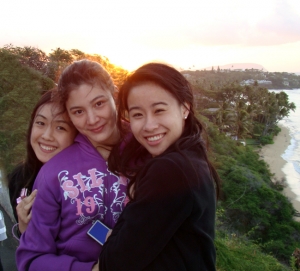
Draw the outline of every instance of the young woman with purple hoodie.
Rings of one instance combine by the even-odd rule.
[[[98,259],[102,246],[89,236],[87,232],[95,221],[99,220],[112,229],[115,224],[126,203],[126,193],[127,179],[116,175],[110,172],[107,167],[107,160],[112,146],[118,142],[120,137],[116,122],[116,109],[114,98],[115,87],[111,78],[101,65],[92,61],[82,60],[73,63],[65,69],[60,78],[58,86],[59,101],[64,105],[74,126],[79,132],[73,144],[58,154],[41,168],[33,188],[39,190],[32,208],[32,218],[26,231],[21,237],[20,244],[16,254],[18,270],[36,270],[40,271],[55,270],[90,271]]]

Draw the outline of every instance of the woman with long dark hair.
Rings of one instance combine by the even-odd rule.
[[[59,105],[54,102],[53,98],[58,89],[52,89],[43,94],[35,106],[32,112],[27,132],[26,143],[26,155],[25,160],[17,165],[12,172],[8,175],[8,179],[10,199],[15,218],[18,222],[18,227],[19,233],[23,233],[26,229],[31,217],[31,208],[35,198],[37,191],[32,191],[33,186],[37,175],[42,166],[58,153],[65,148],[72,144],[77,132],[67,114]],[[24,195],[20,195],[22,191],[24,191]]]
[[[120,144],[119,148],[115,148],[109,159],[109,168],[116,173],[120,173],[130,178],[130,182],[128,192],[131,200],[127,205],[103,247],[98,264],[94,266],[93,270],[129,270],[133,271],[150,270],[190,270],[215,270],[215,264],[216,256],[214,242],[216,200],[219,192],[220,180],[216,171],[207,158],[207,141],[203,138],[204,132],[203,126],[196,117],[193,106],[193,93],[190,85],[183,75],[168,65],[156,63],[150,63],[139,68],[128,77],[119,92],[118,125],[124,136],[129,132],[125,129],[124,122],[129,122],[133,137],[125,137],[126,144]]]

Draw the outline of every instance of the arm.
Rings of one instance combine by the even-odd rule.
[[[79,262],[77,258],[69,255],[57,255],[57,241],[59,237],[59,233],[61,222],[60,211],[61,207],[61,203],[59,200],[60,187],[58,181],[49,178],[47,172],[44,173],[42,168],[35,182],[35,186],[39,191],[33,204],[32,217],[27,229],[21,237],[20,246],[18,247],[16,255],[18,270],[21,271],[25,270],[36,271],[41,270],[46,271],[55,270],[90,271],[95,263],[96,262],[83,263],[85,262]]]
[[[16,209],[18,217],[19,229],[19,230],[22,234],[27,229],[29,221],[31,220],[31,216],[32,214],[31,209],[35,199],[37,192],[37,190],[34,190],[31,194],[31,195],[25,198],[17,205]]]
[[[6,230],[6,228],[3,214],[2,213],[0,209],[0,242],[6,239],[7,239]]]
[[[121,270],[144,270],[159,254],[168,243],[177,230],[186,219],[191,211],[192,207],[192,198],[186,183],[184,174],[180,168],[172,161],[164,159],[153,163],[146,172],[141,173],[142,178],[140,181],[136,190],[136,200],[127,205],[113,230],[112,234],[104,245],[100,257],[99,265],[101,270],[112,270],[116,271]],[[118,255],[116,260],[114,255]]]
[[[92,271],[99,271],[99,261],[93,266]]]

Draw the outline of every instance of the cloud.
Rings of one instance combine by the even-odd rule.
[[[258,23],[256,27],[256,34],[252,35],[252,39],[248,41],[250,45],[254,44],[267,45],[273,45],[290,43],[300,41],[300,15],[296,13],[294,9],[284,1],[280,1],[277,5],[271,18],[267,18]]]
[[[250,1],[230,0],[223,1],[219,0],[202,1],[196,0],[175,1],[169,0],[163,0],[141,1],[137,0],[100,2],[96,0],[90,0],[83,6],[79,0],[75,0],[71,6],[68,1],[62,2],[57,9],[58,0],[46,0],[47,8],[37,0],[31,6],[23,1],[13,0],[7,2],[6,11],[0,19],[0,33],[2,37],[1,43],[6,42],[22,41],[25,45],[30,42],[41,47],[55,43],[62,47],[67,43],[71,43],[76,47],[97,46],[101,50],[107,47],[117,46],[121,47],[125,43],[136,48],[158,49],[167,51],[200,46],[223,46],[228,45],[251,46],[262,46],[286,44],[300,41],[300,0],[254,0]]]
[[[272,1],[265,5],[260,5],[258,1],[253,7],[243,5],[243,6],[234,7],[234,2],[231,1],[231,5],[222,7],[218,9],[210,7],[205,10],[191,11],[190,17],[186,17],[186,21],[181,21],[179,14],[175,14],[177,19],[170,22],[168,28],[163,24],[152,29],[148,29],[136,37],[136,42],[146,45],[163,48],[178,48],[192,45],[197,46],[201,45],[208,46],[240,45],[245,46],[264,46],[285,44],[300,41],[300,13],[296,12],[300,9],[298,2],[290,2],[281,0],[276,2]],[[160,24],[160,20],[155,20]],[[173,27],[169,26],[173,23]]]

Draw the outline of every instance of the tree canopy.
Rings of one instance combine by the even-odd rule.
[[[222,200],[218,203],[217,228],[217,239],[216,239],[218,266],[219,270],[285,270],[295,247],[300,247],[300,224],[294,220],[296,212],[288,199],[281,192],[284,186],[283,182],[274,180],[267,165],[259,156],[253,147],[249,145],[245,146],[235,139],[254,139],[259,144],[270,143],[274,134],[278,133],[279,129],[277,125],[278,121],[289,114],[290,110],[295,110],[295,104],[289,101],[288,96],[285,92],[274,93],[256,83],[252,85],[242,85],[236,80],[222,75],[222,80],[217,84],[212,81],[210,73],[199,73],[199,77],[188,78],[194,87],[197,116],[204,122],[210,140],[211,148],[209,155],[210,159],[217,169],[223,181],[222,190]],[[87,58],[99,62],[108,70],[117,86],[121,85],[127,75],[127,71],[111,63],[108,58],[96,54],[90,55],[76,49],[66,50],[59,48],[55,49],[48,55],[35,47],[16,47],[9,45],[0,49],[0,160],[8,173],[25,155],[25,136],[31,112],[35,104],[43,91],[51,88],[57,83],[58,77],[63,68],[75,60]],[[227,257],[233,256],[243,262],[245,258],[250,259],[247,264],[238,263]],[[214,74],[221,73],[220,69],[209,71]],[[285,267],[278,263],[274,257],[284,263]],[[241,250],[246,254],[239,257]],[[255,256],[255,263],[249,265]],[[240,236],[232,239],[227,236]],[[265,257],[261,251],[267,252]]]

